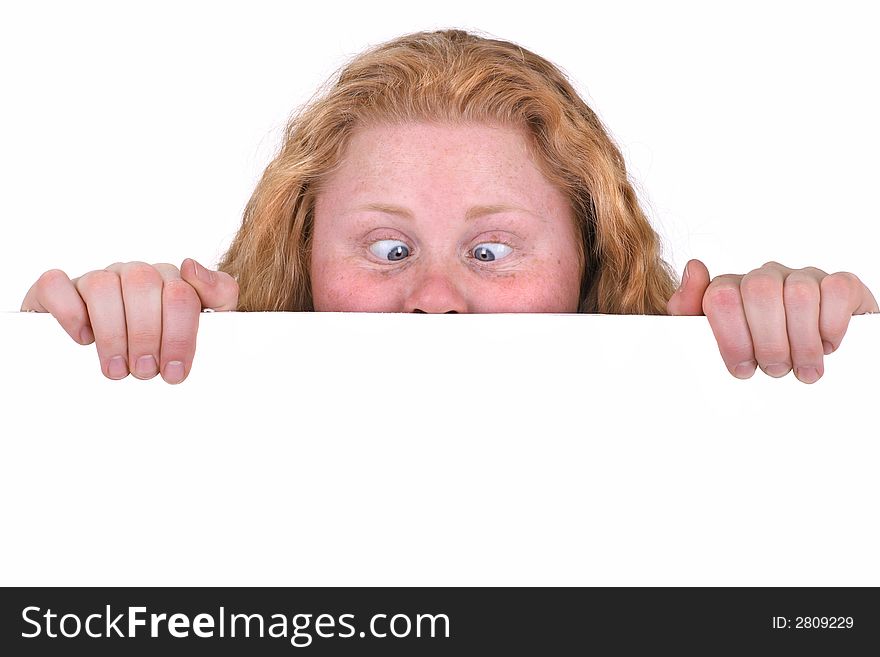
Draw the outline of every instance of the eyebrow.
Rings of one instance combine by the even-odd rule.
[[[494,204],[490,205],[479,205],[471,207],[467,212],[464,220],[469,221],[478,217],[512,211],[517,211],[529,214],[533,213],[521,207],[504,204]],[[412,212],[404,207],[390,204],[380,203],[370,203],[353,208],[355,211],[360,210],[371,210],[399,216],[411,220],[415,219]]]

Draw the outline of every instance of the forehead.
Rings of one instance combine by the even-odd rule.
[[[400,123],[381,123],[358,126],[352,133],[347,150],[352,155],[367,149],[389,155],[397,154],[403,156],[416,153],[423,154],[429,152],[438,156],[453,155],[479,159],[480,153],[495,157],[529,157],[525,130],[514,126],[497,123],[404,122]]]
[[[371,192],[400,192],[402,188],[425,187],[463,192],[501,192],[508,196],[509,201],[559,201],[562,195],[541,173],[533,157],[526,129],[502,124],[468,123],[463,124],[420,122],[361,126],[355,129],[349,139],[338,167],[326,180],[323,188],[347,195]]]

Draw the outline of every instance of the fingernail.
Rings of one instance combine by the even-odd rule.
[[[689,276],[688,271],[687,265],[683,273],[682,280],[677,292],[679,293],[683,292],[688,280]]]
[[[185,375],[183,363],[180,361],[171,361],[166,366],[163,376],[166,382],[173,384],[181,383]]]
[[[158,368],[155,357],[151,355],[141,356],[137,361],[135,369],[137,377],[145,379],[152,378],[158,372]]]
[[[753,375],[757,367],[755,360],[751,360],[741,363],[736,366],[734,373],[735,376],[740,379],[748,379]]]
[[[816,382],[820,378],[817,369],[813,367],[802,367],[796,369],[796,375],[799,380],[805,383],[810,384]]]
[[[80,334],[80,342],[83,344],[91,344],[94,340],[94,335],[90,327],[85,327]]]
[[[787,374],[791,369],[790,365],[784,364],[780,364],[772,364],[765,367],[764,370],[767,374],[773,377],[781,377]]]
[[[111,359],[108,365],[108,372],[111,379],[120,379],[126,377],[129,372],[125,360],[122,356],[116,356]]]
[[[213,273],[208,270],[201,265],[193,259],[192,260],[195,266],[197,277],[202,281],[208,283],[214,283],[214,277]]]
[[[831,343],[827,341],[823,341],[823,347],[825,356],[826,355],[828,355],[834,351],[834,347]]]

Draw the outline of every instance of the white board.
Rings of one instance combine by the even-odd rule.
[[[453,316],[291,313],[219,313],[202,315],[194,369],[184,384],[103,378],[93,346],[77,346],[48,314],[0,313],[0,358],[3,368],[0,585],[17,585],[880,585],[880,537],[876,517],[880,495],[877,367],[880,363],[880,315],[854,317],[839,351],[826,358],[825,376],[814,385],[757,374],[744,382],[727,374],[706,317],[657,317],[514,315]]]

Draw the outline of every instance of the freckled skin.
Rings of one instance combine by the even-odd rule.
[[[574,219],[567,197],[544,178],[529,155],[524,133],[509,127],[487,124],[464,125],[412,123],[402,125],[361,128],[352,135],[340,168],[326,181],[316,199],[311,268],[313,298],[315,311],[504,313],[508,312],[577,312],[581,279]],[[467,214],[474,206],[508,205],[517,208],[468,218]],[[388,261],[385,245],[404,246],[410,255],[396,261]],[[483,263],[473,256],[477,245],[487,245],[497,259]],[[405,209],[410,216],[378,209],[362,209],[371,203]]]

